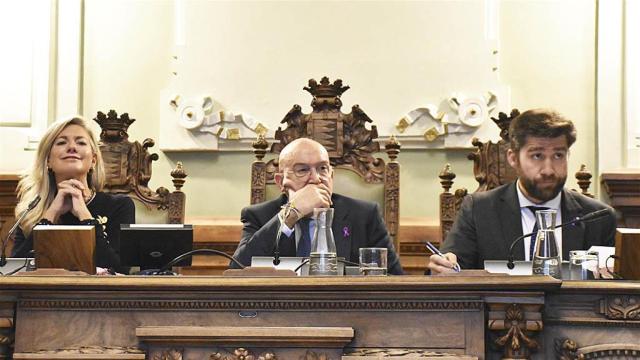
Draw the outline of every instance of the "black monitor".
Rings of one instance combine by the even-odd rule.
[[[141,270],[152,269],[159,269],[166,265],[172,260],[180,255],[192,250],[193,246],[193,230],[192,225],[176,224],[122,224],[120,238],[120,252],[121,262],[123,266],[139,266]],[[177,266],[191,266],[191,257],[187,257],[174,265]]]

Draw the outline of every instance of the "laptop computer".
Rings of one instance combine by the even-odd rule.
[[[33,269],[35,265],[34,258],[6,258],[7,262],[4,266],[0,266],[0,276],[12,275],[18,272],[34,270]]]
[[[152,269],[160,269],[179,256],[193,250],[193,229],[192,225],[179,224],[122,224],[120,236],[120,253],[122,266],[139,266],[141,270]],[[186,257],[173,266],[191,266],[191,257]]]

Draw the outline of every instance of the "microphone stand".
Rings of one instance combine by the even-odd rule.
[[[161,268],[156,272],[152,273],[155,275],[163,275],[167,274],[168,270],[173,266],[185,258],[189,257],[193,255],[202,253],[218,255],[225,257],[229,259],[239,266],[242,270],[246,267],[232,256],[224,252],[218,250],[210,249],[196,249],[187,252],[175,258]]]
[[[2,247],[0,255],[0,267],[7,265],[6,248],[10,238],[17,229],[20,223],[29,212],[40,202],[41,198],[38,194],[29,204],[27,208],[22,212],[17,220],[9,231],[6,238],[2,243]]]
[[[589,222],[600,218],[610,213],[609,209],[601,209],[588,214],[582,217],[578,217],[565,223],[560,224],[553,227],[553,229],[560,228],[565,226],[574,224],[582,222]],[[509,255],[507,263],[508,270],[515,268],[513,251],[514,247],[518,242],[527,237],[534,235],[533,232],[518,237],[512,242],[509,248]]]

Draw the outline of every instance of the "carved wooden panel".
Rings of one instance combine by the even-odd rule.
[[[129,117],[128,113],[124,113],[119,116],[113,109],[106,114],[99,112],[94,120],[102,127],[99,144],[103,157],[106,175],[105,192],[122,193],[138,200],[149,208],[168,212],[168,223],[183,223],[185,215],[185,205],[186,199],[184,193],[180,190],[184,183],[187,175],[183,168],[182,163],[178,162],[176,168],[171,172],[172,180],[175,190],[171,192],[162,186],[153,192],[148,186],[152,173],[152,162],[158,159],[158,155],[149,153],[149,149],[155,145],[154,140],[147,138],[141,143],[137,141],[133,142],[129,141],[128,128],[135,120]]]
[[[0,238],[4,240],[7,236],[9,230],[15,221],[14,214],[15,207],[17,203],[16,189],[20,178],[18,174],[0,174]],[[11,240],[7,245],[7,254],[11,254],[12,242]]]

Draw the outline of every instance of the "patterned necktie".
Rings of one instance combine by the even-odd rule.
[[[311,240],[309,228],[310,218],[303,218],[298,221],[298,223],[301,233],[296,253],[296,257],[309,257],[311,248]]]
[[[529,259],[532,261],[534,256],[537,234],[538,228],[538,224],[536,216],[536,211],[542,210],[546,210],[550,209],[548,207],[528,206],[526,207],[532,212],[534,216],[535,222],[532,232],[530,243],[530,255]]]

